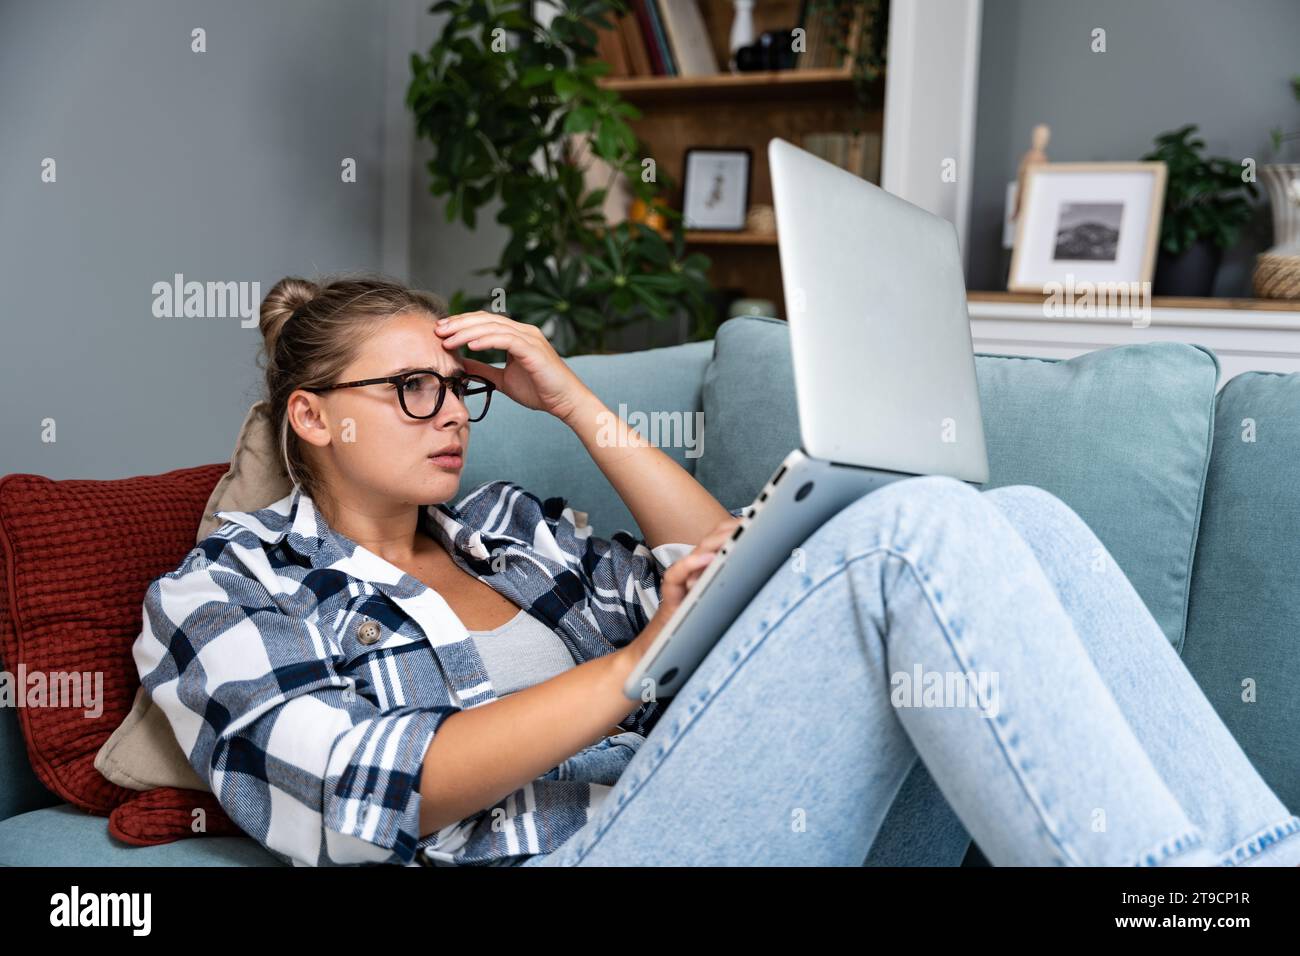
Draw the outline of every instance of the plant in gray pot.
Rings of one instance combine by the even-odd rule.
[[[1210,296],[1223,252],[1238,243],[1241,228],[1254,216],[1250,200],[1259,194],[1255,183],[1243,180],[1241,164],[1226,158],[1204,156],[1205,141],[1193,137],[1198,126],[1191,124],[1157,135],[1155,149],[1141,158],[1146,161],[1161,160],[1167,165],[1167,181],[1153,294],[1176,296]]]

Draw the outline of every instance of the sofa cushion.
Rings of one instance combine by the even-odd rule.
[[[977,354],[976,363],[990,469],[989,488],[1013,484],[1036,485],[1054,493],[1085,519],[1128,576],[1173,646],[1181,649],[1192,560],[1210,451],[1218,361],[1207,349],[1175,343],[1153,343],[1100,350],[1063,361]],[[698,463],[695,476],[729,509],[750,503],[787,453],[800,445],[787,324],[766,317],[737,317],[720,325],[703,387],[707,450]]]
[[[151,699],[141,686],[137,692],[130,712],[97,753],[94,763],[97,770],[109,780],[125,788],[140,791],[164,787],[211,792],[208,783],[196,773],[177,740],[164,712]]]
[[[193,836],[221,837],[246,835],[242,829],[231,820],[206,784],[203,791],[170,787],[158,787],[141,792],[114,808],[109,817],[108,834],[125,843],[142,847],[162,844]]]
[[[280,456],[279,443],[270,425],[269,402],[260,399],[252,405],[238,433],[228,469],[213,488],[196,532],[195,543],[200,543],[223,523],[214,516],[217,511],[237,511],[256,512],[281,499],[293,490]]]
[[[1246,372],[1229,380],[1219,395],[1214,444],[1192,582],[1184,660],[1223,721],[1283,803],[1294,810],[1300,807],[1300,637],[1300,616],[1300,374]]]
[[[121,842],[110,833],[102,818],[88,815],[66,803],[57,806],[33,811],[0,821],[0,866],[126,867],[133,866],[279,866],[284,865],[248,836],[215,836],[201,840],[187,840],[155,846],[140,847]]]
[[[582,503],[594,534],[607,538],[621,528],[640,538],[641,532],[632,515],[570,428],[556,418],[519,405],[501,395],[493,396],[489,414],[473,427],[460,488],[466,491],[486,481],[503,478],[517,480],[540,498],[560,496]],[[709,340],[622,354],[583,355],[566,358],[566,362],[614,413],[620,413],[647,438],[691,473],[695,471],[701,426],[701,383],[713,349]],[[643,425],[636,416],[646,416]]]
[[[140,687],[128,714],[97,753],[93,764],[106,779],[128,789],[143,791],[158,788],[210,792],[209,784],[198,776],[177,741],[168,721]],[[214,515],[219,511],[240,511],[255,512],[282,498],[292,490],[271,428],[268,402],[260,399],[251,406],[239,431],[228,468],[211,490],[198,524],[194,543],[199,544],[222,524]],[[166,833],[169,827],[157,825],[157,819],[176,819],[184,816],[184,808],[177,807],[144,814],[142,805],[117,814],[110,824],[143,840],[147,834]]]
[[[206,833],[224,833],[228,821],[208,795],[186,790],[151,790],[143,794],[118,786],[101,775],[94,766],[96,753],[127,715],[140,683],[130,649],[141,629],[144,592],[151,581],[175,567],[193,545],[194,530],[211,489],[226,467],[223,463],[113,481],[55,480],[21,473],[0,478],[0,557],[4,569],[5,613],[0,631],[0,652],[24,700],[39,687],[36,680],[83,689],[80,697],[60,696],[56,706],[20,706],[17,711],[32,771],[46,788],[82,811],[111,817],[116,834],[137,842],[155,842],[190,835],[190,812],[196,805],[208,810]]]
[[[16,708],[0,705],[0,820],[36,809],[59,804],[60,799],[42,785],[30,766]],[[4,666],[0,659],[0,667]]]

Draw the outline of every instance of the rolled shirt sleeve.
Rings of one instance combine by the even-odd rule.
[[[449,705],[395,707],[384,710],[335,669],[334,639],[311,621],[282,610],[264,583],[237,571],[190,556],[180,568],[152,582],[145,596],[142,631],[132,650],[145,690],[165,715],[189,761],[234,822],[271,851],[298,865],[411,862],[419,839],[419,787],[424,755],[442,721],[458,709]]]

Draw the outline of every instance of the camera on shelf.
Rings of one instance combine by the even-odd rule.
[[[744,72],[790,69],[794,66],[796,55],[793,49],[793,28],[788,29],[765,31],[759,35],[753,43],[739,47],[735,50],[734,57],[737,71]]]

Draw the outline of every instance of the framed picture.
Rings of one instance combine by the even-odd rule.
[[[1048,282],[1135,283],[1152,281],[1166,181],[1166,165],[1160,161],[1125,163],[1041,163],[1027,167],[1008,282],[1010,291],[1042,292]]]
[[[748,147],[727,148],[689,147],[685,152],[683,167],[683,229],[692,229],[740,231],[746,228],[751,174],[751,151]]]

